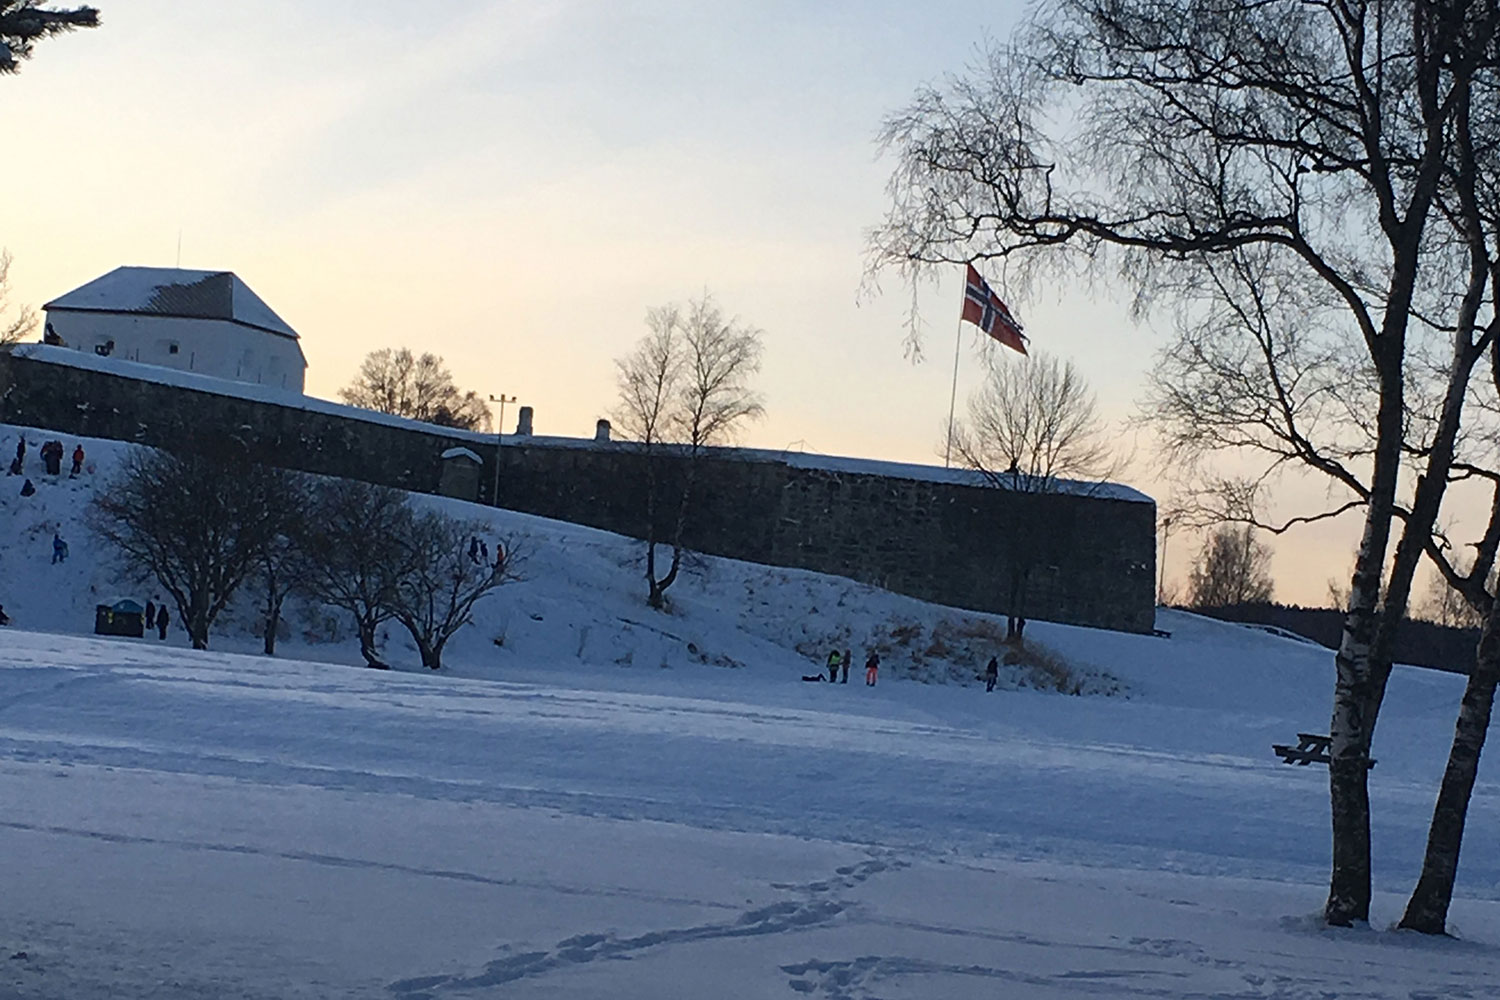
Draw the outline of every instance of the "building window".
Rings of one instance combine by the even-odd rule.
[[[174,342],[169,342],[167,349],[168,355],[177,355],[180,349],[178,343]]]

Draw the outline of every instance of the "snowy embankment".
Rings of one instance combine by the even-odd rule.
[[[121,578],[94,553],[77,518],[117,446],[85,443],[101,470],[22,499],[0,478],[0,599],[22,627],[0,631],[0,853],[6,860],[0,940],[0,997],[627,997],[1500,996],[1500,854],[1492,844],[1500,807],[1492,781],[1477,788],[1453,921],[1464,942],[1317,927],[1327,865],[1326,771],[1280,766],[1268,746],[1326,723],[1332,658],[1315,647],[1178,613],[1163,614],[1170,641],[1034,623],[1028,629],[1091,677],[1115,677],[1130,697],[1073,697],[1024,689],[985,694],[941,647],[986,621],[825,577],[710,559],[681,586],[673,616],[643,609],[632,544],[609,534],[489,511],[496,534],[527,534],[528,578],[501,591],[449,654],[451,672],[375,672],[353,666],[358,652],[309,615],[280,658],[181,649],[182,642],[80,638],[97,602],[117,596]],[[1392,679],[1373,778],[1378,922],[1393,921],[1416,868],[1462,678],[1402,668]],[[968,683],[925,684],[883,675],[878,687],[801,683],[831,636],[855,649],[883,642],[897,663]],[[250,650],[255,642],[241,623],[214,638],[216,648]],[[48,563],[56,526],[73,548],[67,564]],[[394,631],[388,653],[413,665]]]
[[[477,523],[480,537],[518,543],[523,581],[501,589],[476,607],[475,622],[450,643],[443,662],[458,676],[504,678],[542,661],[550,672],[567,663],[582,667],[683,668],[705,665],[762,670],[793,677],[818,672],[831,648],[852,649],[859,665],[871,648],[882,655],[884,676],[973,683],[996,647],[997,623],[993,616],[960,613],[839,578],[720,559],[689,559],[681,581],[669,592],[673,613],[664,616],[646,609],[641,546],[627,538],[594,529],[430,496],[416,496],[416,502]],[[19,628],[68,633],[92,633],[96,605],[127,597],[142,604],[163,599],[160,587],[138,581],[89,535],[86,509],[96,489],[104,488],[131,446],[85,438],[86,472],[77,478],[45,476],[36,453],[51,432],[0,425],[0,453],[9,456],[22,432],[28,440],[27,474],[38,490],[34,496],[20,497],[21,478],[0,476],[0,603]],[[349,663],[363,662],[344,612],[290,601],[280,651],[285,656]],[[248,653],[261,647],[254,587],[248,584],[213,628],[211,647]],[[390,622],[383,630],[385,658],[398,668],[420,669],[416,648],[400,626]],[[1082,665],[1060,683],[1087,692],[1114,692],[1119,684],[1105,672]],[[1008,669],[1001,675],[1004,686],[1055,686],[1053,676],[1030,669]],[[68,543],[68,561],[52,564],[54,531]],[[168,645],[187,645],[179,620],[168,637]],[[64,442],[68,455],[79,439]]]

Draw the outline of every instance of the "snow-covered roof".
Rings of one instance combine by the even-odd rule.
[[[440,457],[444,460],[449,460],[459,458],[466,458],[477,464],[483,464],[483,461],[479,455],[470,449],[463,447],[453,447],[442,452]]]
[[[299,335],[236,275],[227,271],[206,271],[182,269],[123,266],[45,304],[44,309],[157,315],[179,317],[225,320],[295,339]]]

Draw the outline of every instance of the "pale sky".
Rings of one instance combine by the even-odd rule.
[[[302,335],[310,394],[334,399],[368,350],[405,345],[442,354],[465,389],[514,395],[535,409],[537,433],[587,436],[616,401],[613,362],[640,337],[647,308],[711,291],[728,313],[765,330],[765,419],[744,432],[745,445],[941,464],[962,280],[958,271],[918,299],[929,333],[924,364],[903,359],[903,322],[912,299],[893,277],[874,299],[860,299],[865,230],[882,218],[891,161],[878,159],[874,138],[883,115],[971,59],[984,36],[1005,37],[1020,6],[964,0],[834,2],[641,0],[500,0],[187,3],[180,0],[99,0],[103,27],[43,42],[19,75],[0,80],[7,152],[0,164],[0,245],[13,253],[13,301],[37,306],[122,264],[164,266],[182,267],[233,270]],[[1135,324],[1098,289],[1056,288],[1012,302],[1035,345],[1074,360],[1090,380],[1127,451],[1136,436],[1124,426],[1167,329]],[[1279,600],[1322,604],[1328,577],[1345,576],[1359,524],[1354,520],[1301,531],[1275,543]],[[1166,491],[1146,460],[1123,478],[1161,501]],[[1168,578],[1179,577],[1196,542],[1174,535],[1168,551]],[[981,372],[965,331],[958,405]]]

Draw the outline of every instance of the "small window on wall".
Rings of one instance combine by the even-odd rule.
[[[178,355],[180,352],[180,345],[175,342],[170,342],[167,347],[167,353],[170,355]]]

